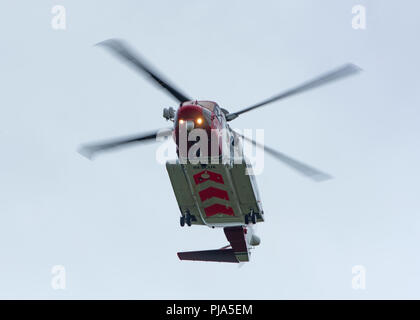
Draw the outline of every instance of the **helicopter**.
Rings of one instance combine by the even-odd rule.
[[[239,263],[250,261],[251,249],[260,244],[260,239],[255,233],[254,225],[265,221],[264,212],[255,177],[252,171],[252,166],[243,153],[242,142],[247,141],[299,173],[315,181],[323,181],[329,179],[330,175],[263,144],[230,128],[230,122],[244,114],[270,104],[356,74],[362,70],[352,63],[346,64],[260,102],[233,112],[221,107],[214,101],[195,100],[178,89],[123,41],[119,39],[110,39],[96,44],[106,49],[163,89],[179,104],[177,108],[163,108],[163,117],[174,124],[169,128],[162,128],[149,132],[91,143],[82,145],[79,149],[80,153],[90,159],[103,152],[116,150],[125,147],[159,140],[159,138],[172,137],[176,145],[177,159],[166,161],[166,167],[180,212],[179,222],[181,227],[197,225],[223,229],[229,244],[219,249],[181,252],[176,253],[180,260],[188,260]]]

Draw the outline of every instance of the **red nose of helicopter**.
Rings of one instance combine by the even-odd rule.
[[[211,112],[194,102],[187,102],[180,106],[176,114],[174,121],[174,128],[173,137],[178,148],[177,149],[178,155],[181,144],[181,140],[185,142],[186,149],[183,153],[187,154],[194,143],[203,138],[203,132],[194,131],[198,129],[204,130],[206,134],[204,139],[206,139],[210,144],[211,128]],[[192,136],[195,139],[191,139],[190,132]],[[195,137],[197,133],[200,137]]]
[[[202,107],[197,105],[188,104],[180,107],[175,118],[175,122],[174,124],[176,131],[182,127],[186,127],[187,131],[191,131],[191,130],[200,128],[206,130],[210,129],[210,116],[209,112]]]

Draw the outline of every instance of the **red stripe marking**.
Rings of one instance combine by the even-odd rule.
[[[202,202],[203,202],[214,197],[222,199],[229,200],[229,197],[227,191],[220,189],[212,187],[209,187],[199,192],[200,197]]]
[[[198,173],[193,176],[195,181],[195,184],[199,184],[209,180],[219,183],[224,184],[223,176],[215,172],[205,170],[203,171]]]
[[[205,208],[204,209],[205,213],[207,217],[210,217],[217,214],[223,214],[227,215],[234,216],[234,213],[232,208],[221,204],[214,204],[210,206]]]

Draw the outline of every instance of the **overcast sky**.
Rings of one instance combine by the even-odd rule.
[[[0,2],[0,86],[0,298],[125,298],[204,299],[229,298],[270,299],[311,298],[420,298],[420,257],[419,136],[420,131],[418,17],[420,6],[413,1],[287,1],[203,0],[153,1],[10,0]],[[250,105],[344,63],[353,62],[365,70],[362,74],[241,116],[233,124],[239,128],[264,129],[267,144],[331,174],[335,179],[315,184],[266,156],[263,174],[256,176],[267,220],[256,228],[262,244],[252,252],[252,261],[242,266],[218,263],[180,262],[176,251],[220,248],[227,244],[222,230],[196,226],[189,228],[179,227],[179,212],[165,167],[155,161],[157,145],[153,144],[106,155],[90,162],[75,152],[80,143],[163,127],[162,109],[177,103],[94,43],[113,37],[123,38],[193,98],[214,100],[231,112]],[[363,4],[367,11],[366,30],[352,29],[352,6]],[[52,7],[62,4],[66,10],[66,31],[51,28]],[[366,289],[352,289],[352,268],[355,264],[366,267]],[[53,290],[51,268],[56,265],[65,266],[66,289]]]

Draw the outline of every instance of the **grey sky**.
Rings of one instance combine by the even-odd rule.
[[[420,154],[417,141],[420,133],[419,86],[418,5],[413,1],[243,1],[83,1],[79,0],[33,1],[8,0],[1,2],[0,117],[0,298],[265,298],[420,298],[419,218],[420,200],[418,196]],[[179,212],[165,168],[155,162],[155,144],[103,156],[91,163],[75,152],[80,143],[163,127],[162,108],[176,105],[169,97],[103,50],[92,45],[112,37],[123,38],[188,94],[198,99],[211,99],[233,112],[347,62],[353,62],[365,70],[360,75],[242,116],[233,123],[240,128],[264,128],[266,144],[334,175],[333,180],[318,184],[303,178],[266,156],[264,173],[257,178],[267,221],[257,227],[262,245],[253,251],[252,262],[239,268],[235,265],[179,262],[176,251],[218,248],[226,244],[223,231],[203,227],[181,228],[178,223]],[[51,8],[58,3],[67,9],[67,31],[56,31],[51,28]],[[64,264],[67,274],[67,289],[59,291],[51,289],[51,266]],[[361,3],[367,8],[367,30],[352,30],[351,7]],[[351,268],[362,264],[367,268],[366,290],[353,290]]]

